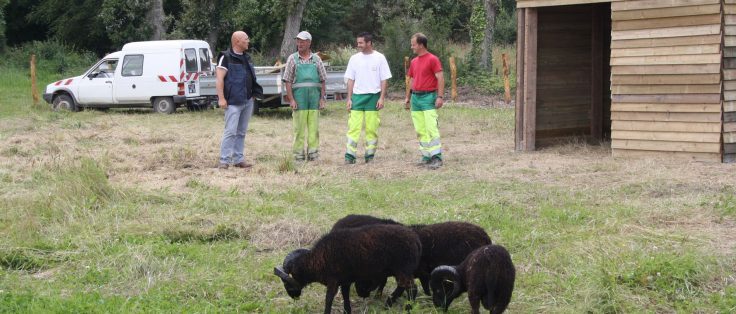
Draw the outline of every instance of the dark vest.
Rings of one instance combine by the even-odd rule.
[[[228,70],[224,80],[224,95],[229,105],[244,105],[250,97],[258,96],[262,96],[262,87],[256,82],[255,69],[248,55],[244,53],[243,55],[237,55],[230,49],[221,53],[228,60]]]

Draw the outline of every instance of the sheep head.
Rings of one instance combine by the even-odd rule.
[[[306,249],[298,249],[288,254],[285,258],[282,267],[274,267],[274,274],[281,279],[288,294],[291,298],[296,299],[300,297],[303,286],[298,280],[293,277],[294,273],[298,271],[295,266],[295,261],[301,256],[302,256],[310,251]]]
[[[455,267],[451,266],[443,266],[445,265],[437,267],[432,271],[430,285],[432,292],[433,303],[437,307],[442,307],[446,312],[451,303],[461,292],[461,279]]]

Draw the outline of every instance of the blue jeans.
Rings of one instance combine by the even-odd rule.
[[[244,142],[248,124],[253,112],[254,102],[253,97],[247,101],[245,105],[228,105],[225,111],[225,125],[223,137],[221,145],[220,162],[225,164],[234,163],[238,163],[244,161]]]

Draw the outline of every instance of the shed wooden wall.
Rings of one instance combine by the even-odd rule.
[[[736,162],[736,0],[725,0],[724,9],[724,31],[725,33],[723,59],[723,87],[724,91],[723,116],[723,162]]]
[[[614,156],[660,155],[664,153],[698,160],[721,161],[721,27],[720,0],[639,0],[612,3],[611,83],[612,89],[612,150]]]

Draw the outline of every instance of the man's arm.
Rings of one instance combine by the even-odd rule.
[[[319,103],[319,109],[323,109],[325,108],[326,98],[325,100],[326,94],[326,83],[327,77],[326,70],[323,63],[322,62],[320,58],[319,66],[319,70],[320,68],[319,74],[321,78],[321,91]]]
[[[348,79],[347,86],[347,96],[346,107],[348,111],[350,111],[352,107],[352,98],[354,83],[355,81],[352,79]]]
[[[381,83],[381,90],[380,97],[377,103],[376,108],[377,110],[381,110],[384,106],[385,98],[387,92],[388,80],[382,80]]]
[[[436,109],[438,109],[442,107],[444,103],[443,97],[444,93],[444,83],[445,85],[443,71],[440,71],[435,73],[438,82],[437,97],[435,104]]]
[[[226,109],[228,105],[226,100],[224,96],[224,79],[227,72],[227,70],[223,68],[218,67],[216,70],[216,88],[218,99],[218,104],[220,108],[225,109]]]
[[[291,64],[294,62],[293,58],[287,58],[287,62],[284,73],[284,78],[283,80],[287,94],[290,104],[291,110],[295,110],[299,107],[293,95],[292,83],[293,77],[294,79],[296,69],[295,64]]]

